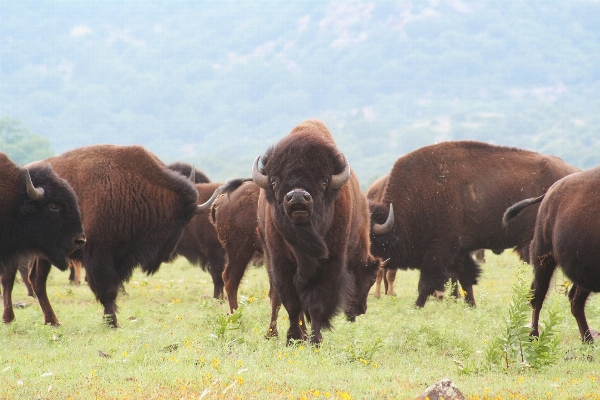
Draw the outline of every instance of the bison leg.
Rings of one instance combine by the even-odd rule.
[[[592,344],[594,340],[589,328],[585,314],[585,306],[587,299],[591,292],[588,290],[574,284],[569,293],[569,297],[571,304],[571,311],[577,322],[581,336],[582,342]]]
[[[452,265],[454,259],[456,254],[456,247],[444,242],[432,243],[426,252],[421,265],[421,271],[419,279],[418,288],[419,295],[415,303],[417,307],[423,307],[427,300],[428,296],[433,294],[437,291],[443,293],[445,282],[449,279],[448,266]]]
[[[386,272],[385,268],[380,267],[377,272],[375,286],[374,297],[376,298],[380,298],[381,296],[381,283],[383,279]],[[385,282],[385,290],[387,293],[387,282]]]
[[[272,283],[270,286],[269,294],[271,305],[271,316],[270,321],[269,328],[265,336],[268,339],[274,337],[278,337],[277,321],[279,309],[281,308],[281,301],[278,295],[274,289]]]
[[[23,260],[19,260],[18,266],[18,270],[25,286],[26,286],[28,294],[28,296],[32,297],[36,297],[32,286],[29,279],[29,265],[28,261]]]
[[[465,292],[465,303],[475,307],[476,305],[473,288],[473,285],[477,284],[478,278],[481,272],[481,268],[467,252],[459,260],[460,264],[459,268],[458,279],[462,288]]]
[[[104,313],[103,317],[109,326],[115,328],[119,327],[116,316],[117,307],[116,304],[116,299],[120,289],[123,285],[123,281],[119,275],[112,260],[110,250],[96,249],[88,247],[84,253],[84,264],[86,268],[86,275],[90,288],[94,293],[97,299],[104,307]]]
[[[73,283],[74,285],[79,286],[81,283],[81,276],[82,266],[80,262],[78,261],[72,261],[70,267],[70,272],[69,281]]]
[[[553,274],[556,267],[556,262],[551,253],[545,253],[545,255],[540,257],[535,256],[534,265],[534,278],[531,286],[532,288],[533,296],[531,300],[531,305],[533,309],[532,316],[532,331],[529,335],[539,337],[539,317],[550,283]]]
[[[4,264],[4,270],[1,277],[2,292],[4,305],[3,319],[4,323],[8,323],[12,322],[15,318],[12,302],[12,292],[17,271],[16,264],[15,260]]]
[[[386,294],[390,296],[396,296],[396,294],[394,290],[394,283],[396,278],[397,270],[386,270],[385,282],[386,284]]]
[[[223,277],[225,261],[225,251],[220,247],[218,248],[212,249],[208,255],[210,268],[209,271],[211,275],[213,283],[214,289],[213,293],[213,297],[219,299],[224,299],[224,282]]]
[[[44,323],[54,326],[60,326],[59,320],[54,312],[47,295],[46,286],[47,278],[51,268],[50,262],[44,259],[37,258],[34,262],[30,272],[30,276],[29,277],[34,289],[35,294],[36,294],[41,308],[44,315]]]
[[[253,256],[255,250],[253,245],[250,241],[246,241],[242,247],[237,249],[227,247],[227,260],[222,275],[231,312],[238,308],[238,289],[248,264]],[[271,287],[270,292],[274,291]]]

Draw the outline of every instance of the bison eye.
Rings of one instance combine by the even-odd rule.
[[[54,203],[51,203],[47,206],[49,210],[56,213],[60,212],[60,206]]]

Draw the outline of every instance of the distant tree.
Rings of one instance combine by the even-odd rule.
[[[5,153],[15,162],[21,165],[38,160],[53,156],[54,153],[49,140],[31,131],[24,127],[21,121],[8,117],[4,117],[0,119],[0,151]]]

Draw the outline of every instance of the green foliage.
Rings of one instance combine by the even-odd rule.
[[[0,325],[0,399],[69,398],[192,399],[215,400],[224,398],[265,399],[410,399],[443,377],[449,377],[467,398],[591,398],[600,391],[600,378],[597,361],[600,357],[600,346],[582,346],[574,319],[555,326],[561,341],[561,360],[541,368],[488,368],[483,350],[500,329],[511,300],[517,258],[511,251],[501,255],[488,254],[475,293],[488,292],[487,302],[473,308],[457,302],[428,301],[423,309],[414,308],[419,271],[398,271],[397,296],[369,297],[367,313],[351,323],[342,314],[333,320],[333,330],[324,332],[324,341],[319,348],[300,341],[286,347],[287,313],[282,308],[278,320],[280,337],[267,340],[263,337],[270,321],[269,285],[265,268],[248,268],[240,288],[240,295],[247,298],[237,322],[228,321],[228,303],[210,297],[213,289],[210,275],[182,259],[163,265],[156,274],[147,277],[137,268],[126,287],[128,295],[119,297],[119,329],[111,329],[102,322],[103,309],[86,285],[73,286],[68,283],[68,273],[52,269],[47,286],[49,298],[62,324],[59,328],[45,325],[37,300],[28,297],[24,284],[15,285],[13,302],[26,302],[32,306],[16,309],[16,322]],[[563,313],[569,313],[562,283],[548,293],[548,308],[556,307]],[[587,303],[589,326],[600,326],[600,296],[592,296]],[[558,272],[557,283],[565,278]]]
[[[560,342],[556,332],[556,326],[561,320],[559,312],[556,308],[551,307],[548,319],[538,338],[529,336],[531,329],[527,324],[531,313],[530,303],[532,295],[529,283],[530,267],[527,263],[521,263],[518,268],[516,277],[517,281],[512,287],[512,296],[508,311],[508,316],[505,322],[504,331],[490,343],[486,351],[486,359],[491,364],[501,365],[506,369],[539,368],[550,365],[557,360],[557,348]]]
[[[29,130],[23,126],[22,122],[8,117],[4,117],[0,119],[0,151],[5,153],[16,163],[20,165],[26,164],[30,162],[50,157],[54,154],[49,140]]]
[[[215,334],[212,336],[218,339],[224,339],[226,332],[241,329],[241,319],[243,315],[243,309],[244,308],[240,307],[235,310],[233,314],[224,314],[219,315],[216,319],[216,327]]]

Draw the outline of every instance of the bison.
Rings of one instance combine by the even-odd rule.
[[[373,283],[381,261],[370,254],[369,227],[370,219],[366,199],[359,187],[358,180],[324,124],[316,120],[308,120],[295,127],[289,134],[268,150],[262,158],[263,167],[259,169],[260,155],[253,164],[252,179],[261,188],[258,204],[258,224],[271,283],[289,315],[290,325],[287,334],[287,341],[306,339],[306,327],[301,321],[303,311],[310,319],[312,328],[311,343],[318,344],[322,341],[321,329],[331,328],[331,319],[346,300],[356,315],[365,312],[368,292]]]
[[[577,322],[582,341],[591,343],[594,339],[588,325],[585,314],[586,301],[591,292],[600,292],[600,236],[597,231],[600,224],[600,212],[596,203],[600,181],[600,166],[592,169],[567,176],[552,185],[546,193],[538,197],[520,201],[506,210],[503,221],[508,228],[522,217],[515,218],[521,211],[532,205],[540,203],[537,213],[534,232],[530,247],[530,262],[534,268],[534,277],[532,285],[532,335],[539,336],[538,324],[540,312],[548,290],[552,276],[558,265],[574,284],[569,293],[571,311]],[[514,218],[511,224],[507,223]]]
[[[154,274],[162,263],[170,261],[184,229],[198,212],[197,201],[199,192],[187,178],[169,169],[153,154],[139,146],[94,145],[79,148],[37,163],[43,165],[51,164],[58,175],[68,181],[77,195],[88,241],[86,246],[72,254],[72,258],[82,262],[90,288],[104,308],[104,315],[110,326],[118,327],[115,302],[120,286],[130,278],[135,267],[139,265],[146,274]],[[45,281],[50,267],[48,260],[38,258],[31,273],[40,280]],[[58,326],[59,322],[49,303],[44,305],[42,295],[36,290],[47,323]],[[65,270],[68,266],[64,264],[58,267]]]
[[[75,192],[64,179],[59,178],[53,169],[48,165],[41,165],[22,168],[13,163],[4,153],[0,153],[0,272],[4,305],[3,321],[7,324],[15,319],[11,297],[16,274],[23,257],[38,255],[45,257],[58,267],[64,269],[68,268],[68,256],[86,243],[82,223],[82,219]],[[33,279],[32,283],[36,294],[45,293],[45,280]]]
[[[394,206],[395,220],[389,233],[378,236],[372,235],[372,254],[389,260],[386,269],[420,269],[416,306],[423,307],[429,295],[443,291],[445,281],[456,276],[466,294],[465,301],[475,306],[473,290],[481,270],[470,255],[471,251],[481,248],[497,250],[525,246],[532,238],[536,209],[526,210],[523,215],[506,229],[501,224],[502,216],[507,207],[521,199],[541,195],[557,180],[578,170],[556,157],[543,155],[529,151],[471,141],[453,141],[423,147],[398,159],[391,170],[381,203],[371,203],[372,222],[381,224],[386,220],[389,204]]]
[[[238,308],[237,295],[240,283],[249,262],[258,251],[261,255],[263,251],[257,230],[257,211],[260,188],[254,183],[241,179],[229,181],[222,191],[228,194],[217,197],[211,209],[210,218],[215,227],[218,238],[227,256],[222,275],[231,312]]]

